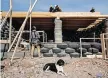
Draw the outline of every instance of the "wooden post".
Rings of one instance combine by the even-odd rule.
[[[108,36],[105,41],[106,41],[106,58],[108,58]],[[108,35],[107,33],[106,35]]]
[[[29,37],[29,41],[30,45],[29,43],[30,47],[29,45],[29,50],[31,53],[31,25],[32,17],[31,16],[32,12],[30,15],[30,32]],[[31,0],[30,1],[30,9],[31,7],[31,2],[32,4]]]
[[[19,35],[22,29],[22,27],[20,27],[19,31],[15,37],[14,39],[7,52],[11,52],[10,51],[12,47]]]
[[[108,19],[106,19],[105,24],[105,34],[106,32],[105,37],[106,38],[108,38]],[[106,44],[106,56],[108,59],[108,39],[105,40]]]
[[[101,41],[102,53],[103,59],[105,59],[105,43],[104,38],[104,34],[102,34],[100,35]]]

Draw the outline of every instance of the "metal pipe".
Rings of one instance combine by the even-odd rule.
[[[95,32],[93,33],[94,37],[94,43],[95,41]]]
[[[12,55],[11,62],[12,62],[14,56],[18,46],[23,32],[22,31],[23,31],[27,20],[32,11],[32,10],[34,7],[37,1],[38,0],[35,0],[34,4],[33,5],[28,12],[26,17],[22,25],[22,29],[18,39],[15,49]]]
[[[83,39],[102,39],[100,38],[80,38]]]
[[[79,57],[82,57],[82,43],[81,45],[82,39],[80,37],[80,52],[81,56]]]
[[[47,42],[47,34],[45,32],[45,42]]]
[[[43,44],[44,42],[44,31],[43,33]]]
[[[44,31],[36,31],[39,33],[43,33],[44,32],[45,35],[44,36],[46,39],[45,38],[44,41],[45,43],[45,39],[46,41],[47,43],[47,35]],[[23,31],[23,33],[30,33],[30,31]],[[18,33],[18,31],[17,31],[13,31],[11,32]],[[43,36],[44,35],[39,35],[42,36],[43,39]]]
[[[80,38],[80,52],[81,56],[79,57],[83,57],[82,54],[82,40],[84,39],[88,39],[86,40],[91,39],[95,40],[94,39],[96,40],[97,39],[101,40],[101,41],[104,45],[104,41],[102,40],[103,38],[84,38]],[[104,50],[103,49],[103,45],[101,43],[102,47],[102,53]],[[105,39],[108,39],[108,38],[104,38]],[[101,35],[103,35],[102,33]]]
[[[12,27],[12,0],[10,0],[10,10],[11,8],[10,15],[10,21],[9,34],[9,42],[10,40],[9,45],[10,47],[11,43],[11,35],[12,31],[11,33]]]

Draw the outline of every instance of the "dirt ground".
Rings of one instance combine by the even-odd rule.
[[[44,72],[43,70],[43,66],[47,63],[51,63],[55,62],[59,59],[60,59],[59,57],[52,57],[34,58],[27,57],[23,59],[17,59],[13,60],[13,62],[12,66],[9,66],[9,59],[6,59],[1,62],[1,64],[5,66],[4,69],[1,70],[1,78],[99,78],[96,76],[101,76],[101,78],[108,78],[108,62],[107,60],[97,59],[92,59],[82,58],[78,58],[62,57],[61,59],[63,59],[66,63],[64,67],[64,70],[67,75],[68,76],[62,76],[57,74],[53,72]]]

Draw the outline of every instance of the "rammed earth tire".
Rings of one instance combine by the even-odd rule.
[[[41,48],[41,53],[48,53],[49,51],[49,49],[47,48],[43,48],[45,47]]]
[[[59,43],[58,45],[57,43],[57,48],[64,49],[65,49],[69,46],[65,43]]]
[[[52,49],[53,53],[60,53],[61,51],[61,49],[59,48],[54,48]]]
[[[70,53],[70,57],[72,58],[73,56],[75,58],[80,57],[80,54],[76,52],[72,53]]]
[[[77,43],[69,43],[68,46],[70,48],[78,49],[79,48],[79,44]]]
[[[86,53],[87,51],[87,49],[86,48],[82,48],[82,53]],[[81,49],[80,48],[76,50],[78,51],[76,52],[81,53]]]
[[[97,55],[102,55],[102,53],[100,52],[98,52]]]
[[[96,48],[100,50],[101,48],[101,44],[99,43],[94,42],[90,44],[92,45],[91,46],[94,48]]]
[[[46,57],[53,57],[53,53],[43,53],[43,56]]]
[[[98,49],[94,48],[89,48],[89,50],[88,51],[94,54],[96,54],[100,51]]]
[[[65,57],[66,55],[66,53],[59,53],[58,52],[57,57]]]
[[[82,43],[82,48],[87,48],[85,49],[91,48],[91,44],[89,43]]]
[[[57,47],[56,44],[50,44],[46,43],[48,44],[43,44],[44,47],[50,49]]]
[[[75,49],[70,48],[66,48],[65,51],[66,53],[71,54],[69,53],[74,53],[75,51]]]
[[[92,55],[92,53],[91,52],[87,52],[83,54],[85,55],[83,56]]]

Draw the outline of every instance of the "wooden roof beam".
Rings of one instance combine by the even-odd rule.
[[[53,12],[55,13],[47,12],[32,12],[32,17],[43,18],[54,18],[58,17],[63,18],[71,18],[75,17],[76,18],[82,18],[82,17],[86,18],[84,17],[89,18],[98,18],[96,17],[101,18],[106,18],[107,17],[108,19],[108,15],[101,15],[100,12],[93,12],[95,13],[87,12]],[[13,12],[12,15],[12,17],[20,17],[18,18],[25,17],[27,13],[28,12]],[[7,12],[2,12],[2,15],[4,18]]]

